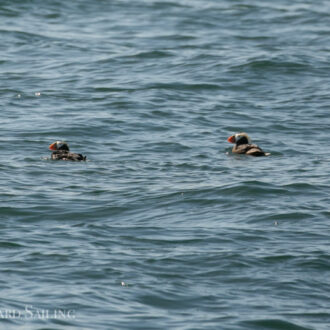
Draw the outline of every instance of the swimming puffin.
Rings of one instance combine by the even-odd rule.
[[[252,143],[250,138],[246,133],[242,132],[241,133],[237,133],[231,136],[226,140],[231,143],[235,143],[234,147],[232,148],[232,152],[238,154],[244,154],[254,156],[266,156],[270,155],[270,153],[266,153],[257,145]]]
[[[67,143],[63,141],[56,141],[49,146],[49,149],[53,151],[51,157],[52,160],[60,160],[81,161],[85,161],[87,157],[80,154],[70,152],[69,147]]]

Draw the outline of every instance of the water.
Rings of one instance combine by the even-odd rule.
[[[1,292],[0,323],[3,329],[326,329],[330,321],[329,294],[330,143],[329,124],[330,4],[326,1],[227,1],[205,0],[23,1],[0,1],[1,140],[0,277]],[[273,155],[264,159],[231,155],[227,137],[238,131],[247,131],[254,142]],[[64,139],[73,151],[88,155],[87,163],[55,162],[50,160],[49,143]]]

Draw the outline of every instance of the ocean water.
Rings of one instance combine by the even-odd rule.
[[[1,0],[0,5],[0,74],[1,78],[0,185],[0,285],[2,296],[0,307],[0,329],[330,329],[330,258],[329,254],[330,216],[330,118],[330,5],[329,1],[185,0],[81,0],[73,1]],[[260,158],[233,155],[227,137],[243,130],[271,156]],[[87,155],[88,162],[51,161],[48,145],[57,140],[66,140],[73,151]]]

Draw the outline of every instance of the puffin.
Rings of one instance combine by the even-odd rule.
[[[237,133],[231,136],[226,140],[231,143],[235,143],[234,147],[232,148],[232,152],[238,154],[244,154],[254,156],[267,156],[271,154],[269,153],[265,153],[258,145],[254,144],[252,144],[251,140],[247,133],[241,132],[242,133]]]
[[[60,160],[79,161],[85,161],[87,157],[82,155],[82,154],[73,153],[71,152],[67,143],[63,141],[57,141],[53,143],[49,146],[49,150],[53,151],[51,157],[52,160]]]

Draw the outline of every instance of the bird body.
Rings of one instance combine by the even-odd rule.
[[[229,137],[227,141],[231,143],[235,143],[234,147],[232,148],[232,152],[238,154],[244,154],[254,156],[266,156],[270,155],[270,153],[266,153],[257,145],[252,143],[250,138],[247,134],[242,132],[243,133],[238,133]]]
[[[83,154],[73,153],[71,152],[67,143],[63,141],[56,141],[49,146],[49,149],[53,151],[51,157],[52,160],[57,160],[78,161],[84,161],[86,160],[86,156],[81,155]]]

